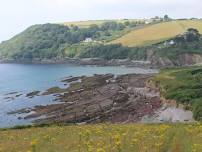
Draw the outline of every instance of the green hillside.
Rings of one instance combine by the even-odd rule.
[[[23,32],[17,35],[11,39],[0,44],[0,59],[11,59],[25,61],[49,59],[60,60],[66,57],[94,58],[115,59],[124,59],[128,58],[133,59],[144,60],[148,59],[147,50],[152,50],[157,57],[163,57],[173,59],[177,59],[177,55],[185,53],[192,53],[201,54],[202,40],[200,40],[193,42],[183,42],[183,45],[172,45],[164,46],[163,44],[166,40],[174,38],[179,34],[183,34],[189,27],[196,28],[202,34],[202,21],[198,20],[182,20],[148,24],[147,26],[143,21],[129,20],[121,20],[117,21],[97,21],[75,22],[65,23],[65,25],[59,24],[51,24],[35,25],[30,27]],[[148,44],[155,44],[156,45],[150,45]]]
[[[97,45],[99,46],[113,40],[118,38],[123,35],[129,32],[137,26],[143,26],[144,22],[137,20],[104,20],[102,21],[96,21],[76,22],[72,22],[60,24],[53,24],[35,25],[30,27],[23,32],[19,34],[11,39],[0,44],[0,58],[7,59],[23,60],[42,59],[60,59],[68,56],[69,57],[79,56],[79,53],[84,51],[82,50]]]
[[[104,43],[105,41],[109,41],[118,37],[123,34],[128,32],[133,26],[130,24],[126,25],[122,23],[112,22],[104,22],[101,26],[93,25],[87,28],[80,28],[74,25],[70,27],[58,24],[53,24],[35,25],[30,27],[23,32],[19,34],[11,39],[0,44],[0,57],[3,58],[24,59],[45,58],[51,59],[52,58],[62,58],[66,56],[66,52],[68,55],[68,50],[71,50],[72,46],[76,44],[80,46],[80,45],[98,44]],[[83,42],[87,39],[90,39],[89,42]]]
[[[201,35],[198,30],[190,28],[184,33],[180,35],[166,41],[164,41],[154,45],[142,47],[130,47],[124,46],[120,44],[112,44],[104,45],[90,46],[81,50],[79,56],[82,58],[96,58],[96,57],[100,58],[111,59],[125,59],[127,58],[139,60],[150,60],[151,62],[159,60],[168,61],[174,66],[174,65],[178,65],[193,64],[201,62],[200,56],[202,55],[202,39]],[[191,56],[188,58],[182,58],[183,55]],[[198,59],[194,59],[193,55],[198,55]],[[163,64],[157,63],[157,66],[161,66]],[[152,52],[152,55],[149,55],[148,51]],[[170,42],[174,42],[171,45]],[[163,66],[166,66],[166,62],[165,65]]]
[[[26,58],[45,57],[51,58],[57,55],[62,55],[62,48],[66,43],[70,44],[79,41],[78,35],[72,34],[74,33],[68,29],[70,28],[67,27],[54,24],[47,24],[43,25],[35,25],[28,28],[28,29],[9,40],[5,42],[3,42],[0,46],[0,56],[7,58]]]

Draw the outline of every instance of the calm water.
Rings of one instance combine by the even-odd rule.
[[[31,108],[37,105],[41,105],[54,104],[53,97],[49,96],[37,97],[30,99],[26,98],[25,95],[27,93],[36,90],[43,91],[49,88],[54,86],[58,86],[62,87],[64,85],[59,81],[62,79],[69,76],[80,76],[84,75],[89,76],[95,74],[103,74],[110,73],[120,75],[118,74],[139,73],[153,73],[158,71],[156,70],[136,68],[116,67],[107,67],[85,66],[77,66],[64,64],[54,65],[53,64],[49,65],[43,65],[39,64],[35,65],[31,64],[0,64],[0,127],[5,127],[23,124],[27,124],[31,122],[31,120],[20,120],[16,118],[20,117],[25,115],[14,114],[16,115],[8,115],[7,113],[14,110],[18,110],[24,108]],[[6,95],[12,92],[19,92],[12,95]],[[18,94],[24,94],[19,97],[14,97]],[[12,98],[5,98],[10,97]]]

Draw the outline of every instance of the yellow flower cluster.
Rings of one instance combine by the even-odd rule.
[[[178,152],[202,152],[202,124],[198,123],[194,123],[192,124],[100,124],[76,126],[77,125],[67,126],[58,126],[39,128],[33,128],[22,130],[9,130],[0,132],[0,152],[44,152],[48,151],[61,152],[161,152],[165,151]]]
[[[139,124],[132,125],[134,124],[130,124],[128,125],[93,125],[93,127],[89,126],[88,127],[80,128],[80,132],[78,134],[79,143],[78,144],[78,151],[81,152],[127,152],[131,151],[144,152],[160,152],[165,142],[166,138],[165,139],[168,129],[169,131],[170,126],[168,125],[159,125],[161,126],[157,127],[154,125],[147,126],[145,125]]]

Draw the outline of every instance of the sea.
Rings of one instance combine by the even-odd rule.
[[[96,74],[115,74],[113,75],[132,74],[132,73],[141,74],[156,73],[159,71],[156,69],[146,69],[135,67],[110,66],[87,66],[64,64],[0,64],[0,128],[11,127],[19,125],[25,125],[32,124],[33,119],[26,120],[22,118],[30,113],[11,113],[15,111],[22,109],[31,109],[36,106],[43,105],[57,104],[58,101],[53,100],[55,97],[50,95],[46,96],[38,96],[31,98],[26,97],[26,94],[35,91],[40,91],[42,92],[49,88],[57,86],[62,88],[66,86],[60,81],[66,78],[72,76],[90,76]]]

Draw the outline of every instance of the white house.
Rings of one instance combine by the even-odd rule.
[[[166,41],[164,42],[164,46],[173,45],[175,44],[175,41],[173,40],[169,40],[171,41]]]
[[[174,45],[175,43],[174,39],[173,41],[172,39],[169,43],[170,45]]]
[[[93,41],[92,38],[87,38],[83,41],[86,43],[89,43]]]

